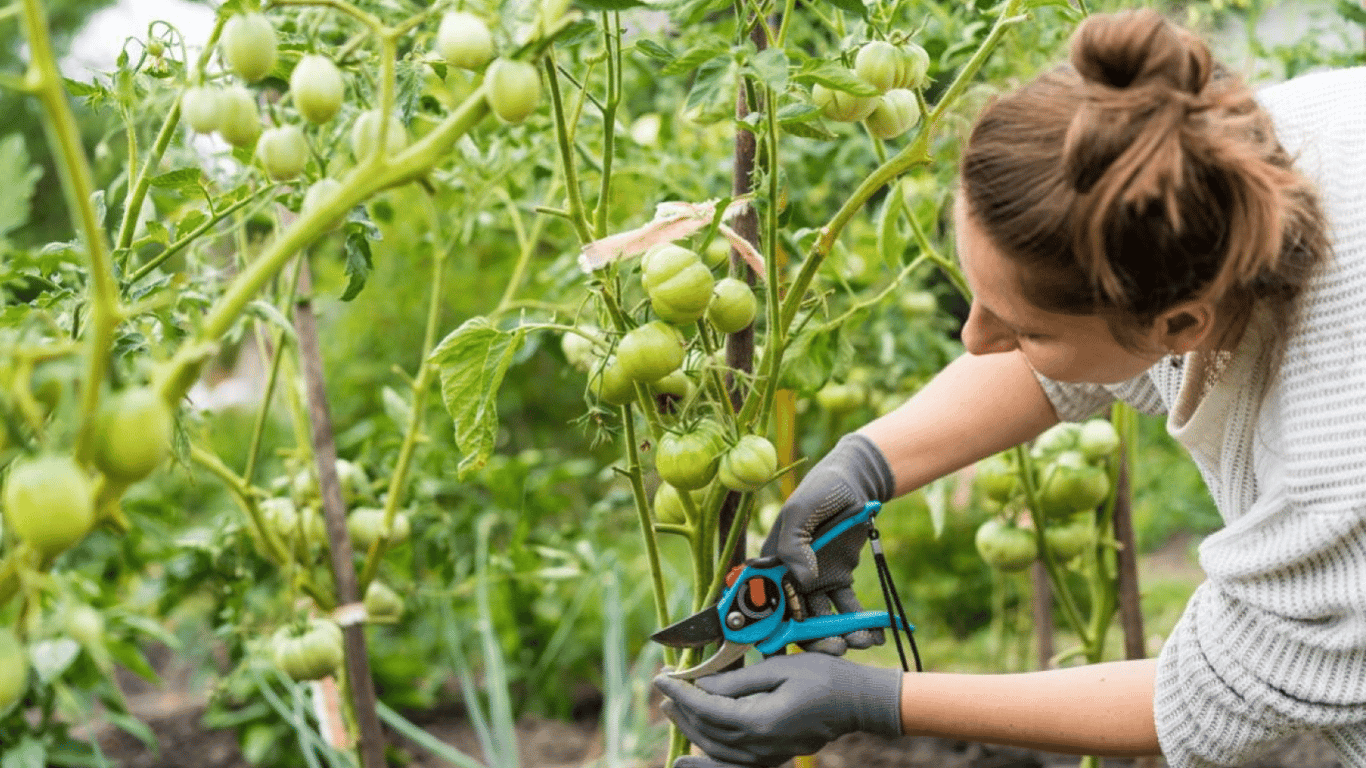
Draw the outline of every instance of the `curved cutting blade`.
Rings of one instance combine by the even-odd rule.
[[[720,619],[715,606],[674,623],[654,633],[651,637],[654,641],[667,646],[681,648],[700,647],[723,640],[724,634]]]
[[[668,673],[669,677],[685,680],[693,680],[723,671],[742,658],[753,645],[748,643],[735,643],[727,639],[722,646],[713,656],[696,666],[683,670]]]

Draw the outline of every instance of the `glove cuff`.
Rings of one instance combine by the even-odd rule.
[[[847,467],[855,474],[854,483],[868,492],[869,498],[885,503],[893,497],[895,489],[895,480],[891,469],[883,453],[871,439],[859,432],[852,432],[841,438],[831,453],[838,451],[847,462]]]
[[[903,735],[901,711],[901,690],[904,674],[899,668],[874,668],[864,667],[867,673],[861,684],[862,694],[859,698],[858,708],[859,730],[887,738],[897,738]]]

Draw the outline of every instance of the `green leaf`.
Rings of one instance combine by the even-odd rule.
[[[255,300],[248,305],[247,312],[258,317],[262,320],[281,329],[291,342],[296,338],[293,325],[287,317],[274,305],[262,300]]]
[[[719,46],[699,46],[691,49],[675,59],[661,69],[661,74],[667,75],[687,74],[698,68],[700,78],[702,65],[715,61],[729,62],[731,57],[727,49]]]
[[[844,12],[862,18],[867,19],[867,8],[861,0],[827,0],[825,1]]]
[[[807,84],[818,83],[832,89],[862,96],[871,96],[878,95],[878,90],[860,78],[849,68],[833,62],[812,60],[805,65],[792,78],[795,82]]]
[[[149,180],[150,185],[157,188],[172,189],[187,195],[198,195],[202,188],[203,173],[197,168],[183,168],[154,177]]]
[[[355,298],[364,287],[369,275],[373,268],[373,263],[369,239],[366,236],[364,228],[348,224],[344,244],[345,270],[349,280],[347,287],[341,297],[341,301],[349,301]]]
[[[804,138],[827,141],[837,138],[836,134],[826,130],[818,123],[812,123],[800,121],[780,121],[779,126],[782,131],[793,136]]]
[[[904,202],[901,192],[901,183],[899,179],[892,184],[885,197],[884,205],[880,213],[876,239],[876,248],[886,264],[897,265],[908,241],[907,237],[898,225]]]
[[[635,46],[638,51],[649,58],[664,62],[671,62],[675,58],[673,54],[655,41],[648,39],[641,39],[636,41]]]
[[[852,358],[853,350],[851,343],[840,329],[826,329],[820,330],[808,329],[794,337],[783,355],[779,386],[805,393],[813,393],[824,385],[838,366],[845,365]]]
[[[432,353],[431,361],[438,366],[443,400],[454,422],[457,444],[463,455],[458,468],[458,478],[463,479],[471,472],[483,466],[492,453],[498,426],[497,394],[513,358],[525,341],[525,330],[505,331],[494,327],[486,317],[474,317],[467,321],[445,338]]]
[[[31,164],[22,134],[13,133],[0,140],[0,177],[7,180],[0,193],[0,238],[28,223],[31,210],[30,202],[35,185],[42,175],[42,168]]]
[[[412,406],[408,399],[389,386],[384,386],[381,392],[381,400],[384,411],[399,429],[406,429],[412,415]]]
[[[1338,13],[1345,19],[1351,22],[1362,26],[1366,26],[1366,7],[1363,7],[1356,2],[1348,0],[1338,0],[1337,7]]]
[[[751,59],[746,68],[776,92],[780,92],[786,89],[788,81],[789,63],[787,56],[781,48],[767,48],[756,55]]]

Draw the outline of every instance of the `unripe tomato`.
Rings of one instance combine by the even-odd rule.
[[[716,476],[721,454],[725,446],[718,429],[706,423],[689,432],[681,434],[667,433],[660,439],[655,455],[656,469],[661,479],[681,490],[696,490],[704,487]]]
[[[486,23],[476,15],[466,12],[452,12],[444,15],[439,23],[436,41],[437,51],[449,65],[470,70],[476,70],[488,63],[494,56],[494,43],[492,35]]]
[[[220,52],[228,67],[246,82],[254,83],[264,78],[272,69],[276,60],[278,43],[276,32],[270,21],[261,13],[245,13],[232,16],[224,25],[220,40]]]
[[[685,399],[696,390],[696,386],[684,370],[678,369],[653,383],[652,386],[657,394],[670,396],[679,399]]]
[[[855,57],[854,72],[865,81],[877,89],[880,93],[884,93],[897,86],[898,77],[903,58],[897,47],[886,41],[871,41],[861,47]]]
[[[1087,460],[1093,462],[1098,462],[1113,454],[1118,450],[1120,442],[1118,434],[1109,420],[1097,418],[1089,420],[1081,425],[1078,435],[1078,447]]]
[[[674,327],[662,321],[653,321],[627,332],[618,345],[617,358],[627,376],[636,381],[645,382],[654,382],[677,369],[683,360],[685,351],[682,337]]]
[[[757,315],[758,303],[753,289],[742,279],[731,277],[726,277],[717,281],[713,289],[710,303],[706,310],[708,320],[719,333],[735,333],[750,325]]]
[[[301,58],[291,74],[290,87],[296,108],[305,119],[317,125],[331,120],[340,110],[344,96],[344,84],[342,74],[332,60],[323,55],[309,54]]]
[[[359,115],[354,122],[351,134],[351,148],[357,161],[368,159],[377,152],[379,131],[382,117],[378,111],[370,110]],[[401,151],[407,146],[408,140],[406,130],[398,117],[390,115],[388,119],[388,126],[385,138],[384,155],[392,155]]]
[[[341,629],[333,622],[323,619],[313,619],[304,632],[290,626],[279,628],[272,639],[272,654],[275,664],[294,681],[316,680],[326,677],[337,671],[344,659],[343,641]]]
[[[1053,460],[1057,455],[1063,452],[1076,449],[1078,445],[1080,425],[1074,422],[1060,422],[1041,433],[1035,440],[1031,450],[1031,456],[1038,460],[1046,462]]]
[[[590,377],[590,388],[597,398],[611,405],[624,405],[635,400],[636,392],[633,379],[628,375],[618,356],[614,356],[602,362]]]
[[[101,409],[94,459],[97,468],[112,479],[130,483],[146,477],[165,461],[170,452],[173,435],[174,419],[171,409],[151,387],[135,387],[121,391],[106,401]]]
[[[696,252],[668,243],[652,247],[642,258],[641,279],[656,314],[670,323],[681,324],[694,322],[703,316],[712,298],[714,279]]]
[[[927,51],[917,43],[909,42],[899,47],[903,60],[896,88],[919,89],[924,87],[928,81],[927,77],[930,61]]]
[[[996,569],[1007,572],[1018,571],[1028,567],[1037,557],[1037,548],[1034,536],[1030,531],[993,518],[983,523],[975,533],[975,545],[980,555],[987,564]]]
[[[904,134],[912,128],[920,119],[920,107],[914,92],[904,89],[894,89],[884,93],[874,111],[864,120],[869,132],[878,138],[886,140],[895,138]]]
[[[934,294],[928,291],[918,290],[920,291],[906,291],[898,295],[898,302],[903,311],[912,316],[929,315],[938,309],[938,301]]]
[[[65,623],[67,634],[82,646],[87,648],[102,645],[104,640],[105,624],[103,615],[96,609],[90,605],[80,604],[69,609],[66,613]]]
[[[371,545],[387,534],[391,546],[400,544],[409,538],[411,530],[409,518],[403,511],[396,512],[392,527],[387,530],[384,524],[384,510],[379,508],[361,507],[354,510],[348,515],[347,528],[353,547],[359,550],[368,550]]]
[[[215,87],[202,85],[189,87],[181,97],[181,113],[187,123],[196,133],[207,134],[218,129],[222,110],[221,103],[221,90]]]
[[[1050,517],[1093,509],[1105,500],[1110,492],[1110,482],[1107,474],[1101,468],[1088,464],[1079,451],[1063,451],[1050,464],[1040,470],[1041,480],[1039,491],[1039,500],[1045,514]]]
[[[310,563],[327,539],[324,520],[312,505],[296,506],[289,498],[278,497],[260,501],[259,509],[264,522],[290,550],[292,555],[301,563]]]
[[[54,556],[68,549],[83,538],[91,529],[95,521],[93,483],[76,461],[68,456],[46,455],[29,460],[16,460],[11,468],[4,489],[4,517],[7,530],[46,556]]]
[[[4,715],[20,701],[27,687],[29,660],[27,651],[11,627],[0,627],[0,715]]]
[[[989,499],[1003,505],[1015,498],[1020,492],[1019,476],[1016,467],[1000,453],[978,462],[973,480],[975,486]]]
[[[300,214],[307,214],[318,208],[338,193],[342,186],[341,182],[330,177],[324,177],[311,184],[305,192],[301,203]],[[340,222],[340,216],[331,224],[335,227]]]
[[[661,482],[655,492],[653,508],[657,522],[678,525],[683,525],[687,523],[687,514],[686,507],[679,490],[667,482]],[[700,504],[705,494],[703,489],[688,491],[695,504]]]
[[[301,129],[294,125],[284,125],[266,130],[261,136],[256,149],[256,154],[270,178],[279,181],[292,179],[300,175],[306,167],[308,159],[308,144]]]
[[[825,117],[831,120],[842,122],[856,122],[865,118],[875,109],[878,103],[878,96],[859,96],[846,92],[832,89],[818,83],[813,86],[812,93],[813,101]]]
[[[494,114],[505,123],[514,124],[522,122],[535,111],[541,99],[539,73],[535,65],[525,61],[506,59],[498,59],[490,63],[484,77],[488,85],[487,100]]]
[[[772,479],[778,468],[778,462],[776,450],[772,443],[763,436],[751,434],[742,436],[736,444],[725,453],[721,460],[718,471],[718,479],[728,489],[741,492],[749,492],[756,491]]]
[[[600,331],[594,326],[586,325],[579,328],[582,333],[566,332],[561,337],[561,347],[567,362],[575,369],[586,372],[590,370],[596,359],[595,354],[595,341],[601,337]]]
[[[363,604],[369,617],[374,620],[385,621],[396,621],[401,617],[404,611],[404,602],[402,597],[391,588],[382,582],[374,579],[367,588],[363,600]]]
[[[1046,544],[1056,557],[1062,560],[1069,560],[1081,554],[1092,542],[1093,525],[1089,515],[1077,515],[1059,523],[1050,522],[1044,529]]]
[[[248,148],[256,141],[261,132],[261,124],[255,98],[251,93],[241,86],[233,86],[220,92],[220,107],[218,131],[225,141],[237,148]]]
[[[835,415],[848,413],[866,404],[868,397],[867,389],[862,383],[848,382],[841,383],[832,381],[825,384],[815,395],[816,400],[820,407]]]

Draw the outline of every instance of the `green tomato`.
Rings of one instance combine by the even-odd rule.
[[[704,487],[716,476],[721,456],[725,446],[719,430],[715,426],[705,423],[689,432],[680,434],[667,433],[660,439],[655,456],[656,469],[661,479],[681,490],[696,490]]]
[[[578,328],[579,332],[565,332],[561,338],[561,348],[568,363],[577,370],[586,372],[590,370],[596,360],[595,351],[595,342],[601,338],[601,332],[597,327],[590,325],[585,325]]]
[[[220,136],[232,146],[242,149],[251,147],[260,135],[262,128],[255,97],[247,90],[240,86],[233,86],[222,91],[220,95],[220,117],[217,129]]]
[[[938,300],[933,293],[921,290],[919,291],[908,291],[898,294],[898,304],[906,314],[914,317],[932,314],[939,309]]]
[[[927,77],[930,61],[927,51],[917,43],[908,42],[899,47],[903,60],[899,72],[899,77],[894,87],[898,88],[915,89],[923,88],[929,82]]]
[[[522,122],[536,110],[541,100],[541,88],[538,70],[535,65],[524,61],[499,58],[489,64],[485,77],[488,90],[486,98],[492,111],[503,123],[514,124]]]
[[[711,300],[706,310],[707,319],[719,333],[735,333],[749,326],[757,316],[758,304],[754,291],[744,280],[732,277],[726,277],[717,281],[713,289]]]
[[[395,621],[401,618],[405,608],[403,598],[391,588],[379,580],[373,580],[367,588],[363,600],[363,604],[370,619],[381,621]]]
[[[375,154],[379,147],[379,135],[381,122],[383,118],[379,112],[372,110],[360,114],[354,122],[350,138],[353,154],[358,162],[368,159]],[[402,123],[397,117],[391,115],[388,119],[383,155],[393,155],[403,150],[408,144],[407,132]]]
[[[289,498],[278,497],[260,501],[259,508],[263,521],[289,549],[293,557],[301,563],[312,563],[327,540],[324,520],[315,507],[309,505],[297,506]]]
[[[678,525],[683,525],[687,523],[687,514],[686,507],[679,490],[667,482],[661,482],[655,492],[653,506],[656,522]],[[688,492],[695,504],[700,504],[705,494],[705,490],[697,489]]]
[[[275,29],[269,20],[260,13],[250,12],[231,16],[224,25],[220,39],[220,53],[229,68],[246,82],[254,83],[264,78],[274,66],[277,55],[278,41]]]
[[[633,380],[647,383],[657,381],[677,369],[684,360],[685,350],[683,339],[674,327],[662,321],[653,321],[627,332],[618,345],[617,358],[625,373]]]
[[[81,604],[72,607],[66,612],[65,623],[67,634],[83,647],[88,648],[102,645],[104,640],[105,626],[104,618],[100,611],[89,605]]]
[[[4,517],[6,529],[47,557],[58,555],[80,541],[93,527],[95,520],[93,482],[75,460],[67,456],[45,455],[29,460],[16,460],[11,467],[4,489]]]
[[[306,630],[299,632],[295,627],[281,627],[272,638],[272,653],[275,664],[294,681],[316,680],[334,674],[342,664],[344,659],[343,637],[340,627],[327,619],[313,619]]]
[[[1049,522],[1044,529],[1046,546],[1058,559],[1069,560],[1083,553],[1093,540],[1093,528],[1091,516],[1083,514],[1075,516],[1060,523]]]
[[[986,521],[978,529],[975,535],[975,545],[982,559],[991,567],[1006,572],[1018,571],[1028,567],[1037,557],[1037,547],[1033,533],[1027,530],[993,518]]]
[[[290,87],[296,108],[305,119],[317,125],[332,120],[340,110],[343,102],[345,88],[341,71],[327,56],[310,54],[301,58],[291,74]]]
[[[652,247],[642,258],[642,282],[656,314],[666,321],[675,324],[693,323],[702,317],[711,301],[715,282],[710,271],[695,252],[669,243]]]
[[[1031,455],[1034,459],[1045,462],[1053,460],[1057,455],[1066,451],[1075,450],[1078,446],[1080,425],[1074,422],[1061,422],[1046,430],[1036,438],[1031,449]]]
[[[207,134],[217,130],[220,124],[222,108],[221,103],[221,89],[211,86],[192,86],[185,91],[181,98],[181,114],[187,123],[196,133]]]
[[[307,142],[301,129],[294,125],[283,125],[266,130],[261,136],[256,148],[256,154],[270,178],[278,181],[289,180],[297,177],[304,171],[309,157]]]
[[[322,177],[309,186],[303,196],[300,209],[301,215],[305,215],[323,206],[338,194],[343,187],[341,182],[330,177]],[[335,228],[340,222],[340,216],[330,225]]]
[[[750,434],[741,437],[735,446],[726,452],[721,460],[718,472],[719,481],[728,489],[741,492],[752,492],[758,490],[771,480],[777,471],[778,461],[776,449],[768,439],[759,435]]]
[[[868,393],[865,385],[855,382],[827,382],[815,395],[819,407],[835,415],[840,415],[848,413],[866,404],[868,400]]]
[[[19,702],[27,688],[29,665],[28,653],[12,627],[0,627],[0,716],[5,715]]]
[[[107,400],[101,408],[94,460],[96,467],[113,480],[129,483],[143,479],[163,463],[170,454],[174,427],[174,417],[171,409],[151,387],[134,387],[122,391]]]
[[[840,122],[855,122],[865,119],[877,106],[879,96],[859,96],[847,92],[832,89],[818,83],[812,86],[812,100],[826,118]]]
[[[590,389],[598,399],[611,405],[623,405],[635,401],[636,393],[633,379],[627,373],[618,356],[612,356],[600,364],[590,377]]]
[[[884,94],[871,114],[864,121],[870,133],[880,139],[887,140],[901,136],[911,129],[920,119],[920,106],[914,92],[904,89],[893,89]]]
[[[973,482],[980,492],[993,501],[1003,505],[1015,498],[1021,491],[1018,472],[1014,464],[1001,454],[996,454],[977,463]]]
[[[862,45],[855,57],[854,72],[862,79],[877,89],[880,93],[884,93],[897,86],[900,68],[904,66],[901,52],[893,45],[885,41],[873,41]]]
[[[1098,418],[1089,420],[1081,425],[1078,436],[1078,447],[1087,460],[1093,462],[1100,462],[1117,451],[1120,444],[1119,436],[1111,422],[1105,419]]]
[[[489,28],[481,18],[468,12],[451,12],[444,15],[439,23],[436,40],[437,51],[449,65],[470,70],[477,70],[490,62],[494,54],[494,41]]]
[[[1051,463],[1040,469],[1041,480],[1039,490],[1039,500],[1044,514],[1049,517],[1065,515],[1095,508],[1110,495],[1110,482],[1107,474],[1101,468],[1090,465],[1079,451],[1069,450],[1058,454]]]
[[[728,262],[731,249],[731,245],[729,241],[723,238],[716,238],[711,241],[700,255],[709,268],[714,269],[719,267]]]
[[[389,545],[394,546],[404,542],[410,537],[411,527],[408,515],[400,511],[395,513],[392,528],[386,528],[384,524],[384,510],[379,508],[361,507],[352,511],[348,516],[347,527],[353,548],[363,551],[368,549],[378,540],[388,535]]]

